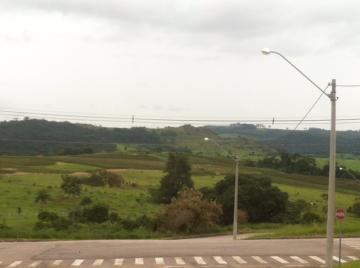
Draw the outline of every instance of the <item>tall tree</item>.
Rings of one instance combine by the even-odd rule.
[[[191,166],[186,156],[182,154],[170,153],[166,164],[165,171],[167,173],[161,180],[159,191],[157,193],[157,198],[159,202],[164,203],[170,203],[172,198],[177,196],[180,191],[185,187],[192,188],[194,184],[191,178]]]

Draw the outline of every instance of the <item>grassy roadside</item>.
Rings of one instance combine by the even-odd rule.
[[[142,215],[153,216],[162,210],[162,206],[151,202],[149,195],[149,188],[158,186],[160,179],[164,174],[162,170],[164,160],[161,155],[126,155],[122,152],[113,154],[100,154],[83,156],[41,157],[0,157],[0,169],[14,169],[14,173],[0,174],[0,238],[9,239],[19,238],[28,239],[92,239],[160,238],[196,236],[231,233],[231,227],[227,226],[217,228],[206,234],[185,234],[179,235],[168,233],[159,233],[140,228],[135,230],[124,230],[114,225],[109,224],[95,225],[81,225],[67,231],[42,230],[37,232],[33,228],[40,210],[51,210],[62,216],[67,216],[70,210],[79,203],[84,196],[90,196],[94,201],[108,204],[113,212],[117,212],[121,217],[135,218]],[[322,195],[326,194],[327,178],[284,173],[274,170],[255,168],[241,167],[241,174],[255,174],[269,176],[278,187],[289,194],[291,200],[303,199],[314,204],[313,209],[321,215],[326,204]],[[60,188],[62,174],[77,172],[88,172],[100,167],[108,167],[121,174],[127,182],[136,186],[127,185],[121,188],[97,187],[85,186],[81,197],[65,197]],[[239,233],[254,233],[253,238],[317,237],[325,235],[325,223],[309,225],[259,224],[240,224]],[[191,156],[194,172],[193,178],[196,188],[210,187],[223,178],[225,173],[233,170],[232,163],[227,160],[200,156]],[[338,181],[337,206],[346,208],[350,206],[359,194],[360,187],[351,181]],[[360,236],[360,219],[349,216],[345,221],[343,229],[346,236]],[[34,202],[37,192],[42,189],[47,189],[52,197],[48,204],[39,204]],[[1,228],[1,224],[9,226],[10,229]]]
[[[360,268],[360,261],[356,261],[354,262],[353,262],[345,264],[342,265],[343,268]]]

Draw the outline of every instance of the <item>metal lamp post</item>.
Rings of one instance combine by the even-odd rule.
[[[233,223],[233,240],[236,240],[237,238],[238,226],[237,227],[238,219],[238,191],[239,171],[239,158],[238,156],[232,157],[234,156],[231,156],[232,158],[235,162],[235,181],[234,200],[234,204]],[[209,137],[205,137],[204,140],[204,141],[208,141],[210,140],[220,148],[221,150],[230,155],[228,151],[216,141],[208,138]]]
[[[335,186],[336,164],[336,99],[337,101],[336,92],[336,80],[334,79],[332,80],[331,85],[332,89],[330,94],[328,94],[306,75],[297,67],[284,56],[280,52],[273,51],[267,48],[263,48],[261,52],[265,55],[274,54],[278,55],[294,68],[312,84],[331,100],[331,129],[330,144],[329,167],[329,174],[328,197],[327,226],[326,253],[326,268],[333,268],[333,253],[334,235],[335,213]]]

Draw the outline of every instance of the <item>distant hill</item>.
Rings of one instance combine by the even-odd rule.
[[[186,125],[179,127],[168,127],[156,129],[150,129],[141,127],[127,128],[110,128],[95,126],[94,125],[52,121],[33,119],[26,119],[22,120],[17,120],[0,122],[0,154],[9,155],[38,155],[61,154],[78,154],[100,152],[109,152],[119,150],[120,143],[127,151],[130,147],[138,150],[152,152],[162,152],[173,151],[193,153],[208,155],[220,155],[225,156],[227,152],[232,153],[251,155],[262,154],[266,148],[255,141],[245,138],[222,139],[213,131],[205,127],[194,127],[190,125]],[[218,148],[214,141],[224,147],[225,152]],[[211,138],[208,142],[203,141],[205,137]]]
[[[289,130],[263,128],[248,124],[235,124],[228,126],[208,126],[208,128],[223,137],[242,137],[250,139],[269,145],[273,146],[279,149],[294,153],[298,153],[318,155],[326,155],[329,151],[329,146],[330,132],[326,130],[316,128],[312,128],[308,130],[299,130],[295,131]],[[337,131],[337,152],[345,154],[353,154],[357,155],[360,154],[360,131]]]
[[[86,124],[75,124],[67,122],[60,122],[32,119],[18,120],[0,122],[0,154],[6,154],[10,155],[25,154],[31,155],[42,154],[58,154],[66,150],[79,151],[84,150],[84,152],[113,151],[117,148],[116,143],[159,143],[161,139],[155,131],[144,128],[134,128],[128,129],[99,127]]]

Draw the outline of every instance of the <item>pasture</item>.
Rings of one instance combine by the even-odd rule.
[[[135,219],[143,215],[153,217],[162,210],[162,206],[152,202],[148,190],[158,186],[163,173],[166,155],[159,153],[146,154],[118,152],[79,156],[15,157],[0,156],[0,238],[49,239],[147,238],[152,237],[165,237],[174,235],[154,232],[140,228],[131,231],[120,229],[112,224],[88,225],[82,225],[77,228],[65,231],[43,230],[36,231],[33,227],[37,220],[37,216],[40,211],[51,210],[62,216],[67,216],[72,209],[77,206],[83,197],[89,197],[96,202],[107,204],[110,208],[110,212],[117,212],[121,218]],[[327,178],[283,173],[275,170],[245,167],[240,167],[240,175],[253,174],[269,176],[278,187],[289,194],[291,200],[302,199],[313,202],[316,209],[320,214],[325,203],[323,196],[326,192],[327,184]],[[62,174],[66,174],[90,172],[99,168],[105,168],[121,174],[128,184],[119,188],[83,186],[82,195],[77,197],[65,196],[60,187]],[[233,163],[230,159],[191,155],[190,160],[193,167],[193,178],[196,188],[211,187],[223,178],[225,174],[233,172]],[[245,224],[240,226],[240,232],[248,232],[261,233],[261,237],[278,237],[320,235],[325,233],[325,224],[311,225]],[[338,180],[337,206],[346,208],[350,206],[359,195],[360,185],[350,180]],[[345,234],[360,235],[360,218],[348,217],[344,227]],[[35,203],[36,195],[40,189],[45,189],[50,193],[51,199],[47,204]],[[10,227],[1,229],[1,225]],[[228,230],[225,226],[220,231]]]

